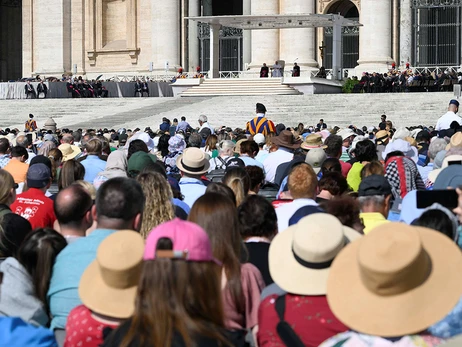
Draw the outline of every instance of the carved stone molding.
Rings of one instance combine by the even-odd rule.
[[[229,37],[242,37],[243,35],[242,29],[235,28],[229,27],[222,27],[220,30],[220,38]],[[209,24],[205,23],[199,23],[198,26],[199,26],[198,35],[200,39],[206,39],[210,38],[210,29]]]
[[[462,7],[462,0],[412,0],[412,7],[415,8],[420,8],[439,7]]]
[[[333,4],[339,1],[340,0],[318,0],[317,13],[321,14],[325,14],[326,10]],[[360,11],[360,4],[361,0],[349,0],[354,4],[355,4],[358,9],[359,13]]]

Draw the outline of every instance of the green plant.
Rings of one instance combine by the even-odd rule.
[[[347,78],[344,83],[342,87],[342,92],[345,93],[352,93],[353,90],[355,85],[359,83],[360,82],[356,79]]]

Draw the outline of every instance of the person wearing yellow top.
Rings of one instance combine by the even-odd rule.
[[[368,234],[371,230],[380,225],[389,222],[387,219],[389,211],[392,192],[391,186],[386,178],[380,175],[372,175],[364,178],[360,183],[358,191],[358,199],[361,211],[360,216],[365,227],[363,233]]]

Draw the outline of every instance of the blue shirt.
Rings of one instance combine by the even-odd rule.
[[[106,162],[103,160],[99,159],[99,157],[95,155],[87,155],[86,159],[85,159],[80,163],[84,166],[85,170],[85,173],[84,180],[92,184],[94,180],[100,172],[105,171],[106,166]]]
[[[264,166],[262,162],[260,162],[253,158],[247,155],[242,155],[238,157],[244,162],[245,166],[257,166],[264,170]]]
[[[78,289],[81,276],[90,263],[96,259],[97,250],[100,244],[106,237],[115,232],[115,230],[97,229],[88,236],[81,238],[65,247],[58,255],[54,263],[50,286],[47,296],[47,300],[50,305],[50,311],[52,316],[51,327],[52,330],[57,328],[64,329],[66,323],[67,317],[72,309],[82,303],[78,293]]]
[[[187,132],[188,129],[191,128],[191,127],[188,122],[184,121],[182,121],[177,125],[176,130],[177,131],[181,131],[179,130],[186,132]]]
[[[2,154],[4,155],[0,155],[0,168],[2,169],[9,163],[10,159],[10,155],[8,154]]]
[[[59,347],[55,339],[53,332],[43,327],[36,327],[25,322],[21,319],[16,317],[0,317],[0,346],[19,347],[29,346],[40,347]]]
[[[186,177],[182,177],[179,182],[181,192],[184,197],[184,201],[190,208],[198,198],[205,194],[206,186],[199,180],[194,178]]]

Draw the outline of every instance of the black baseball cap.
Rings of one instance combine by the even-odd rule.
[[[384,176],[378,175],[372,175],[366,177],[361,181],[358,192],[358,197],[365,196],[373,196],[377,195],[382,196],[389,196],[392,192],[391,187],[388,181]]]

